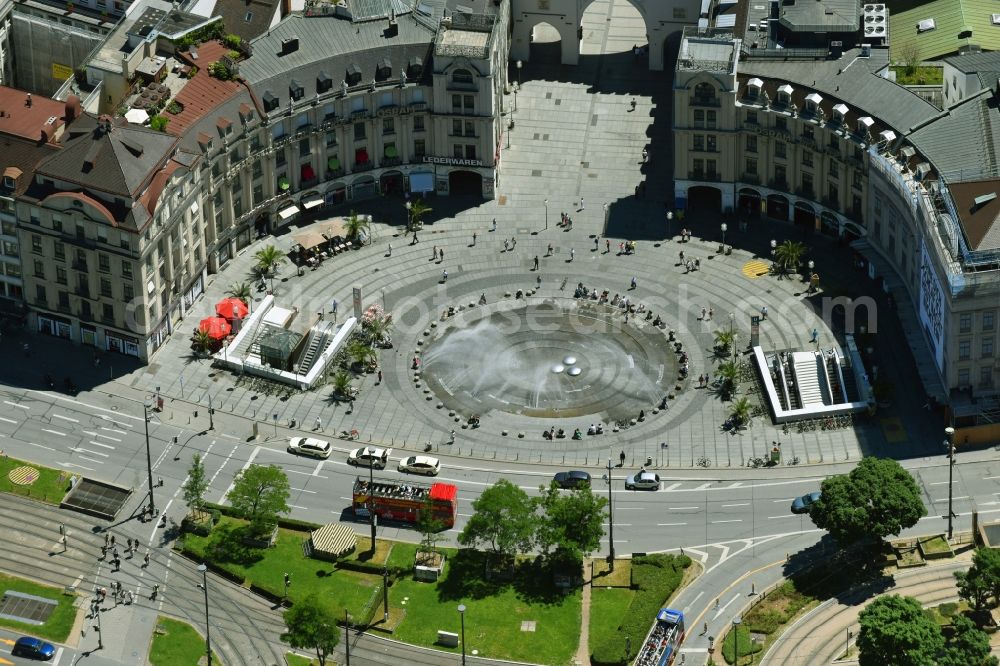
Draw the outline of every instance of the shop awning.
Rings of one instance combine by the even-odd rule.
[[[394,158],[398,156],[397,150],[395,146],[390,145],[385,147],[384,155],[389,158]]]
[[[297,243],[305,249],[311,249],[322,244],[328,240],[319,229],[313,229],[295,234],[293,237]]]
[[[355,161],[358,163],[366,163],[369,161],[368,154],[366,149],[357,149],[356,152],[356,156]]]
[[[301,174],[302,180],[309,181],[313,180],[315,177],[315,173],[311,165],[312,164],[304,164],[301,168]]]
[[[415,193],[425,193],[434,191],[434,175],[430,172],[419,172],[415,173],[411,173],[409,177],[409,182],[410,192]]]
[[[278,217],[282,220],[286,220],[299,212],[298,206],[292,205],[282,209],[278,213]]]
[[[340,169],[340,162],[338,157],[330,157],[328,160],[328,170],[334,171]]]
[[[313,196],[301,201],[302,208],[308,210],[318,206],[322,205],[324,200],[321,196]]]

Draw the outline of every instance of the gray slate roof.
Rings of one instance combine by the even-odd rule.
[[[213,10],[213,15],[222,17],[226,33],[239,35],[244,41],[250,41],[266,32],[280,4],[280,0],[217,0]],[[250,21],[246,20],[249,15]]]
[[[901,134],[939,114],[939,109],[903,87],[880,76],[876,72],[887,65],[887,51],[883,49],[872,49],[870,58],[860,58],[858,49],[846,51],[841,59],[804,63],[800,61],[774,61],[749,59],[739,63],[738,72],[744,74],[785,81],[794,86],[805,87],[841,100],[848,105],[884,122]]]
[[[267,34],[253,41],[253,56],[240,64],[240,73],[260,99],[268,91],[280,101],[279,108],[288,105],[289,83],[293,78],[304,86],[306,99],[315,95],[317,78],[322,71],[333,80],[334,89],[338,89],[349,67],[356,65],[360,68],[361,82],[368,83],[375,79],[375,70],[380,60],[388,58],[392,66],[392,78],[398,78],[410,60],[416,56],[422,60],[425,73],[429,72],[430,58],[434,32],[408,14],[397,17],[399,31],[396,37],[385,37],[386,21],[355,23],[335,17],[304,17],[300,15],[289,15]],[[299,50],[280,56],[282,39],[299,38]]]
[[[825,0],[821,2],[814,0],[800,0],[792,4],[781,3],[779,12],[779,21],[786,29],[796,32],[851,32],[857,30],[860,22],[861,8],[861,0]]]
[[[64,148],[40,162],[36,174],[76,183],[85,188],[125,198],[137,198],[154,173],[166,162],[177,141],[176,137],[136,125],[131,125],[119,119],[110,132],[100,131],[97,119],[85,114],[73,123],[64,142]],[[93,166],[85,166],[90,161]]]
[[[976,74],[983,88],[995,87],[1000,76],[1000,52],[986,52],[972,53],[944,58],[946,62],[966,74]]]
[[[909,134],[907,138],[934,166],[948,180],[952,182],[998,176],[998,156],[1000,152],[1000,116],[990,90],[984,90],[945,110],[935,119]]]

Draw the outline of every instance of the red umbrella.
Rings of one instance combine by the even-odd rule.
[[[199,329],[207,333],[214,339],[219,340],[225,338],[231,332],[232,328],[228,321],[221,317],[209,317],[202,320],[199,325]]]
[[[241,319],[246,317],[249,311],[245,303],[240,298],[231,297],[219,301],[215,306],[215,311],[219,316],[229,320],[236,319]]]

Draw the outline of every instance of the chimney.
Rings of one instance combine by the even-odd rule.
[[[295,52],[299,49],[299,39],[296,37],[292,37],[287,39],[283,39],[281,43],[281,50],[280,55],[283,56]]]
[[[385,32],[385,37],[394,37],[398,35],[399,28],[394,9],[390,12],[389,20],[387,29]]]
[[[81,105],[80,98],[74,94],[67,97],[65,108],[65,122],[68,124],[72,123],[75,119],[81,115]]]

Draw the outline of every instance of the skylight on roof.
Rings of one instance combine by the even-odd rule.
[[[926,32],[932,30],[936,28],[936,23],[934,18],[928,18],[920,21],[917,26],[917,32],[920,33]]]
[[[996,13],[992,13],[994,14],[991,14],[991,23],[995,25],[1000,25],[1000,14]]]

